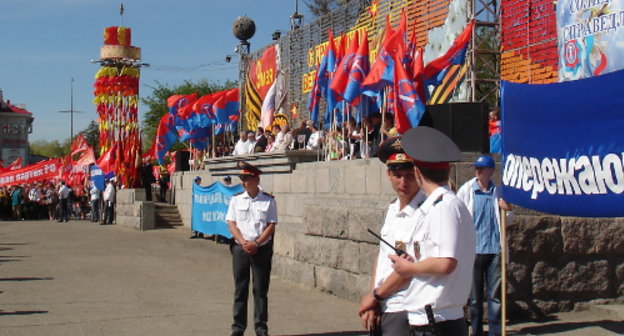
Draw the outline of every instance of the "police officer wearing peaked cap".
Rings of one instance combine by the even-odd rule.
[[[386,164],[388,181],[398,197],[389,204],[385,219],[380,234],[385,241],[413,256],[415,251],[415,242],[412,234],[417,223],[418,207],[426,198],[416,181],[413,160],[404,151],[401,137],[393,137],[386,140],[379,146],[378,155],[379,159]],[[407,336],[410,332],[410,326],[406,310],[403,306],[405,295],[405,288],[409,281],[400,277],[392,268],[392,262],[387,256],[396,252],[385,244],[380,244],[379,251],[373,270],[373,279],[371,291],[363,296],[358,312],[365,328],[373,329],[377,335],[388,336]],[[377,309],[382,313],[379,317],[374,316]]]
[[[253,274],[254,312],[254,324],[256,336],[263,336],[268,335],[268,300],[267,296],[269,285],[273,247],[272,239],[277,221],[277,210],[276,203],[272,196],[259,189],[261,170],[247,162],[241,161],[238,165],[240,179],[245,191],[236,195],[231,198],[226,217],[229,229],[233,237],[230,247],[235,285],[232,332],[232,336],[242,336],[247,326],[247,304],[248,300],[250,269]]]
[[[475,254],[475,231],[469,211],[464,204],[449,188],[450,162],[461,160],[461,153],[455,144],[444,134],[430,127],[420,126],[409,130],[403,135],[402,144],[407,154],[414,160],[416,180],[427,197],[419,209],[419,215],[413,237],[415,241],[415,254],[413,258],[388,255],[393,263],[392,268],[401,276],[410,280],[410,285],[405,295],[404,307],[407,312],[412,336],[425,336],[434,335],[447,336],[468,335],[467,325],[464,318],[463,307],[467,301],[470,292]],[[431,307],[434,321],[430,321],[427,315],[427,306]]]

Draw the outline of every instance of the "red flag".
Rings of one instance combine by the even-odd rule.
[[[19,169],[22,167],[22,157],[20,156],[5,169],[9,171]]]
[[[146,159],[151,161],[156,159],[156,147],[157,141],[156,137],[153,141],[151,146],[142,156],[143,159]]]
[[[86,141],[86,140],[82,134],[79,134],[75,139],[71,145],[70,149],[71,155],[74,155],[78,153],[86,150],[90,147]]]
[[[174,95],[167,98],[167,106],[171,114],[177,114],[180,108],[193,103],[197,98],[197,93],[193,93],[189,95]]]
[[[397,52],[394,56],[395,65],[394,72],[395,81],[393,89],[394,101],[393,107],[395,120],[394,120],[397,131],[402,134],[411,128],[418,126],[425,111],[425,107],[423,101],[419,98],[417,90],[406,70],[400,61],[401,54]]]
[[[115,171],[115,164],[117,148],[117,143],[115,143],[107,152],[98,159],[96,163],[99,168],[103,171],[105,175]]]
[[[460,35],[456,38],[451,46],[445,54],[430,62],[424,69],[424,76],[426,80],[434,77],[442,71],[452,64],[456,64],[463,63],[466,47],[471,38],[472,32],[475,22],[474,18],[468,24]]]
[[[401,57],[405,49],[404,44],[404,31],[402,31],[403,25],[396,31],[392,31],[391,27],[386,33],[381,49],[375,62],[372,66],[370,72],[364,80],[362,86],[363,90],[377,92],[381,91],[382,87],[390,85],[394,82],[394,55],[401,51]],[[389,35],[387,32],[393,32]]]
[[[345,89],[349,80],[349,75],[355,59],[358,48],[358,43],[359,35],[358,31],[356,31],[350,44],[349,49],[341,60],[337,68],[329,88],[336,93],[336,101],[340,101],[344,99]]]
[[[75,163],[76,166],[87,166],[91,164],[96,162],[93,148],[90,145],[86,150],[84,150],[82,155],[81,156]]]

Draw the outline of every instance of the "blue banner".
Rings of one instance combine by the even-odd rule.
[[[96,164],[92,164],[90,168],[90,180],[94,182],[94,184],[100,191],[104,191],[105,186],[104,183],[105,177],[103,172]]]
[[[204,188],[193,183],[192,215],[191,224],[191,230],[207,234],[217,234],[231,239],[231,236],[225,218],[228,208],[229,202],[232,196],[243,191],[242,185],[226,186],[220,182],[216,182]]]
[[[542,85],[519,84],[507,82],[502,82],[503,198],[507,201],[529,209],[566,216],[601,217],[613,217],[624,216],[624,105],[624,95],[621,86],[624,81],[624,70],[582,80]]]

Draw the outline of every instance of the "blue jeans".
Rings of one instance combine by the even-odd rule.
[[[501,334],[501,303],[500,299],[501,295],[501,277],[500,254],[477,254],[475,259],[472,289],[470,297],[470,305],[471,319],[472,335],[477,336],[483,335],[483,310],[484,286],[486,290],[488,309],[488,335],[492,336]]]

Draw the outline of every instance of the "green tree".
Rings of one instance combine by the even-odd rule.
[[[142,125],[142,136],[143,148],[146,149],[150,147],[153,140],[161,118],[168,110],[166,103],[167,98],[173,95],[185,95],[195,93],[200,97],[204,95],[236,87],[237,83],[232,81],[228,81],[223,84],[208,81],[204,79],[196,83],[187,80],[181,85],[174,88],[156,81],[154,86],[149,86],[152,90],[152,95],[140,99],[147,107],[147,111],[144,113]]]
[[[92,120],[89,124],[86,129],[82,130],[79,134],[82,134],[89,145],[93,147],[94,151],[95,154],[99,153],[99,127],[96,121]]]
[[[66,138],[62,143],[57,140],[48,141],[46,140],[37,140],[30,142],[29,146],[29,150],[30,154],[34,155],[38,155],[53,158],[59,158],[63,157],[69,153],[69,142]]]

